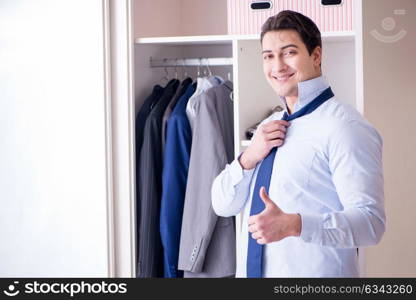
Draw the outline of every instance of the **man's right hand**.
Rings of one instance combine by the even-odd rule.
[[[283,144],[286,133],[286,128],[291,125],[289,122],[282,120],[275,120],[263,124],[259,126],[255,133],[253,137],[250,145],[243,153],[240,157],[239,161],[243,169],[251,169],[255,167],[257,163],[263,159],[268,155],[272,148],[281,146]]]

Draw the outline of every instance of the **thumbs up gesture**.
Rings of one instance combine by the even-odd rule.
[[[260,187],[260,196],[265,205],[265,209],[261,213],[249,217],[248,221],[249,231],[253,239],[256,239],[258,244],[265,244],[278,241],[289,236],[299,236],[301,232],[301,218],[299,214],[287,214],[282,211],[272,199],[270,199],[264,187]]]

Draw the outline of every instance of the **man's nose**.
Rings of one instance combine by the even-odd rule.
[[[272,71],[278,73],[285,72],[288,66],[287,65],[281,57],[277,56],[273,59],[272,66]]]

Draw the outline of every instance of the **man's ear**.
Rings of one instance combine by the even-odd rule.
[[[322,48],[320,46],[316,46],[311,55],[313,59],[315,68],[316,67],[320,67],[321,66],[322,58]]]

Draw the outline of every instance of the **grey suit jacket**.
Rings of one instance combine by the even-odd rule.
[[[232,90],[232,83],[228,81],[211,88],[199,96],[195,103],[195,107],[197,115],[193,130],[192,144],[182,223],[178,269],[185,270],[184,277],[228,277],[235,274],[235,226],[233,217],[228,218],[218,217],[214,212],[211,205],[211,190],[212,182],[225,166],[233,160],[234,152],[233,117],[233,104],[230,97]]]

